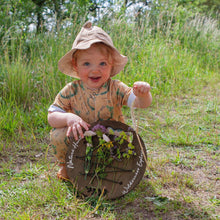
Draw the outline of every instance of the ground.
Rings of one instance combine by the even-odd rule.
[[[101,203],[95,202],[94,210],[86,212],[82,200],[76,212],[85,219],[218,219],[220,211],[220,120],[219,111],[220,113],[220,85],[218,84],[214,87],[205,87],[202,93],[191,96],[185,96],[171,99],[162,104],[156,103],[147,113],[142,111],[137,110],[136,116],[139,121],[139,130],[147,148],[148,154],[148,163],[147,168],[142,180],[136,188],[124,197],[111,201],[101,200]],[[35,203],[26,204],[21,201],[16,205],[18,213],[23,213],[27,205],[28,216],[38,216],[38,218],[53,219],[51,216],[56,216],[57,219],[61,218],[63,212],[70,216],[62,219],[69,219],[76,214],[71,214],[76,207],[69,200],[63,201],[64,210],[54,214],[51,209],[42,215],[45,206],[52,207],[56,202],[61,203],[62,197],[57,194],[55,199],[50,199],[53,194],[49,194],[51,182],[59,192],[66,188],[62,195],[72,195],[68,183],[62,183],[56,180],[56,172],[58,167],[54,165],[55,161],[52,154],[52,149],[48,147],[49,141],[49,135],[45,134],[43,138],[30,137],[30,134],[23,134],[19,139],[8,141],[2,140],[2,149],[0,152],[0,173],[1,187],[0,194],[4,213],[0,212],[3,217],[6,213],[10,213],[9,205],[16,204],[15,197],[11,197],[11,188],[21,189],[24,185],[28,195],[33,193],[30,188],[28,192],[28,187],[33,188],[32,184],[36,183],[39,188],[45,187],[45,194],[41,199],[42,201],[45,196],[46,200],[42,205],[40,200],[39,205],[35,208]],[[127,123],[131,123],[128,112],[124,110],[127,117]],[[93,207],[92,202],[87,201],[89,206]],[[61,207],[57,204],[56,209]],[[18,196],[17,192],[13,192]],[[4,219],[1,215],[0,219]]]

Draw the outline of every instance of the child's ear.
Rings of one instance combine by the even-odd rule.
[[[73,57],[72,60],[72,64],[75,70],[77,71],[77,64],[75,59]]]

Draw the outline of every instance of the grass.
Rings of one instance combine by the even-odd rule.
[[[19,143],[12,142],[0,152],[3,159],[0,164],[0,183],[1,187],[0,194],[1,209],[0,213],[1,219],[66,219],[70,218],[81,219],[177,219],[219,219],[219,185],[220,133],[219,100],[220,94],[219,89],[220,81],[215,85],[209,86],[198,92],[198,98],[187,93],[187,98],[175,98],[175,103],[171,97],[162,105],[155,103],[147,110],[136,110],[136,117],[139,121],[139,128],[148,150],[148,164],[145,175],[139,185],[127,195],[114,201],[106,201],[103,197],[99,202],[98,198],[85,198],[77,197],[76,193],[71,184],[58,181],[55,175],[57,170],[51,151],[47,146],[49,142],[48,135],[40,141],[39,139]],[[123,109],[127,117],[127,123],[130,123],[129,110]],[[190,107],[187,111],[187,102]]]
[[[216,21],[198,15],[187,19],[180,16],[178,9],[174,8],[169,22],[162,12],[157,25],[151,27],[151,21],[146,20],[139,28],[132,24],[127,24],[122,20],[117,20],[105,25],[105,29],[110,32],[117,48],[129,57],[129,62],[124,71],[116,77],[129,85],[138,80],[146,80],[152,85],[153,102],[152,106],[145,110],[136,110],[135,113],[140,134],[144,140],[148,153],[148,165],[143,179],[135,189],[122,198],[112,201],[108,201],[103,198],[83,198],[77,195],[76,191],[70,183],[58,181],[56,177],[57,168],[52,153],[52,149],[48,148],[50,127],[47,122],[47,109],[60,89],[71,79],[58,72],[57,61],[71,46],[73,37],[80,27],[60,32],[55,38],[52,33],[36,36],[30,35],[25,38],[19,33],[6,32],[8,41],[2,42],[0,65],[0,83],[1,87],[0,108],[0,208],[0,219],[219,219],[220,207],[219,180],[220,142],[220,118],[219,37],[220,33]],[[126,123],[132,125],[130,109],[124,108]]]

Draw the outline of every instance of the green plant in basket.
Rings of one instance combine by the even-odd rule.
[[[89,131],[85,131],[85,138],[87,142],[86,146],[85,169],[85,179],[88,175],[93,176],[92,181],[95,177],[103,179],[107,176],[106,169],[107,167],[111,166],[111,164],[114,160],[118,161],[122,161],[123,158],[129,159],[132,156],[136,155],[135,151],[135,147],[133,145],[131,141],[132,132],[126,132],[122,130],[115,130],[110,127],[106,128],[104,125],[97,124]],[[98,144],[94,145],[94,137],[98,138]],[[94,165],[94,169],[92,172],[92,165]],[[94,156],[95,160],[93,162],[92,159]]]

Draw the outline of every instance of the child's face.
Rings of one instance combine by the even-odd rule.
[[[89,49],[81,51],[80,52],[77,56],[77,59],[76,64],[73,60],[73,65],[77,72],[81,80],[86,84],[88,88],[94,89],[100,88],[110,77],[112,66],[113,65],[109,63],[109,60],[107,56],[107,50],[106,53],[105,53],[96,46],[91,46]]]

